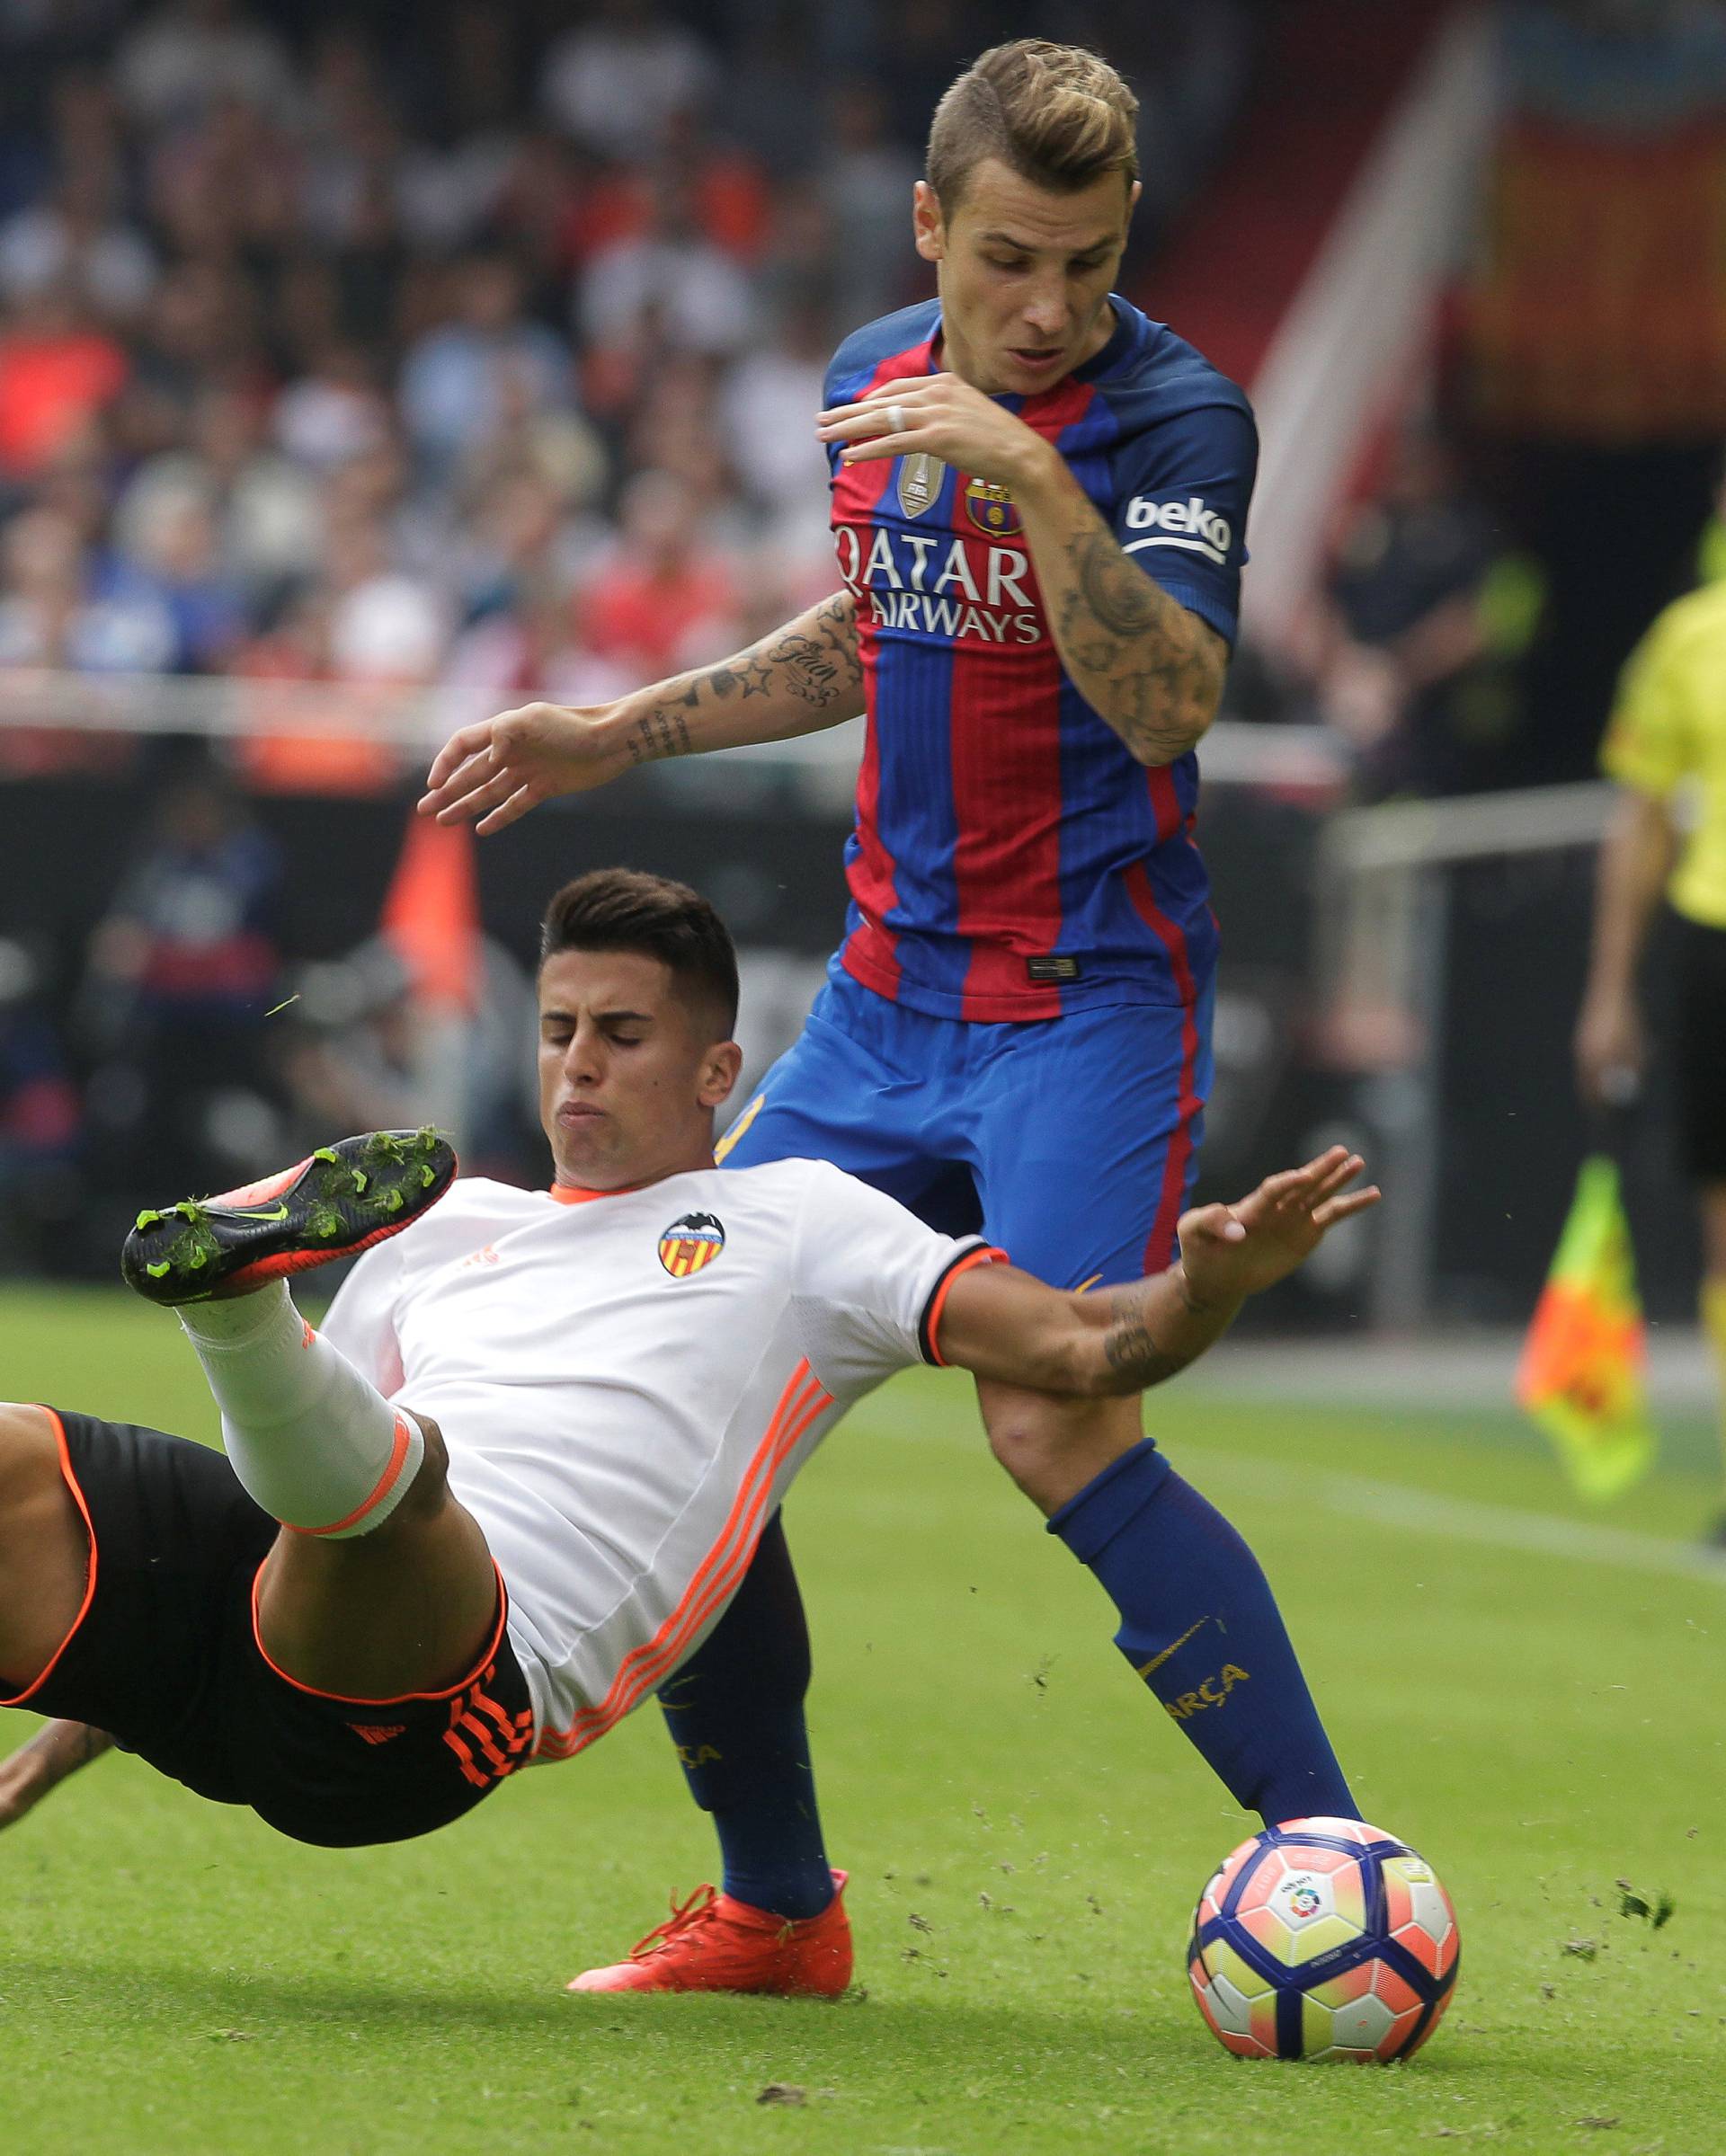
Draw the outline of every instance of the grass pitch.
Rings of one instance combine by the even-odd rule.
[[[1711,2156],[1726,2145],[1725,1575],[1693,1566],[1686,1545],[1712,1501],[1706,1434],[1695,1429],[1603,1530],[1568,1502],[1553,1468],[1510,1417],[1437,1418],[1230,1405],[1221,1362],[1208,1387],[1178,1383],[1152,1399],[1150,1425],[1250,1537],[1272,1575],[1364,1808],[1439,1867],[1464,1927],[1461,1987],[1446,2024],[1419,2060],[1391,2071],[1236,2063],[1214,2045],[1188,1999],[1181,1950],[1193,1900],[1217,1859],[1250,1829],[1111,1649],[1107,1601],[988,1461],[964,1380],[921,1374],[896,1380],[850,1419],[801,1484],[787,1512],[816,1639],[812,1721],[833,1852],[851,1871],[860,1993],[838,2006],[747,2000],[570,2000],[560,1984],[577,1967],[618,1954],[714,1865],[705,1823],[686,1802],[656,1715],[645,1712],[571,1765],[531,1771],[445,1834],[377,1853],[304,1850],[122,1759],[103,1760],[0,1841],[0,2142],[7,2151],[251,2152],[766,2151],[933,2156],[1070,2150],[1292,2156],[1405,2151],[1432,2143]],[[175,1327],[116,1295],[0,1295],[5,1391],[208,1436],[214,1416]],[[1677,1903],[1663,1930],[1623,1911],[1622,1881]],[[26,1735],[26,1717],[0,1714],[0,1745]]]

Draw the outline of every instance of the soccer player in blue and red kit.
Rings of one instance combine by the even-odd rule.
[[[1094,54],[1026,39],[983,54],[938,107],[913,210],[915,246],[936,267],[939,297],[865,327],[839,349],[817,430],[832,463],[832,517],[842,590],[744,652],[593,710],[535,704],[458,732],[433,763],[424,809],[494,831],[551,794],[591,789],[640,761],[815,732],[867,709],[868,727],[847,866],[851,901],[844,940],[804,1033],[735,1121],[721,1149],[736,1166],[801,1155],[829,1158],[945,1228],[972,1225],[1049,1281],[1105,1291],[1168,1264],[1193,1177],[1206,1088],[1216,933],[1193,831],[1197,744],[1215,714],[1232,636],[1257,439],[1246,398],[1188,344],[1110,291],[1138,191],[1133,93]],[[1118,1605],[1117,1645],[1240,1802],[1268,1820],[1356,1812],[1262,1572],[1239,1536],[1138,1432],[1138,1401],[1064,1401],[980,1383],[979,1398],[994,1453]],[[725,1891],[691,1902],[625,1962],[576,1979],[579,1989],[842,1990],[851,1970],[850,1938],[822,1839],[804,1717],[810,1655],[797,1585],[776,1518],[732,1607],[662,1697],[691,1788],[719,1832]],[[1098,1463],[1078,1495],[1059,1503],[1075,1458]]]

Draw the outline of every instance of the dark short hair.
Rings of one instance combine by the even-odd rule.
[[[550,901],[541,926],[539,965],[563,951],[625,951],[663,961],[683,989],[707,1000],[722,1021],[719,1036],[729,1038],[735,1023],[740,994],[735,947],[724,920],[708,901],[682,883],[635,870],[613,868],[591,871],[564,885]]]
[[[1025,37],[989,49],[951,84],[936,109],[928,142],[926,176],[946,215],[954,212],[972,168],[990,156],[999,159],[1022,178],[1054,191],[1079,191],[1107,173],[1118,172],[1129,188],[1140,171],[1135,138],[1139,101],[1108,62],[1084,48]]]

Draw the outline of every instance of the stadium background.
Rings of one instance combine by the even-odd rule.
[[[750,953],[754,1061],[793,1032],[836,926],[851,733],[632,780],[478,850],[487,980],[447,983],[489,1016],[473,1057],[414,1042],[414,963],[372,943],[416,773],[456,719],[538,692],[587,702],[747,640],[831,585],[823,462],[808,433],[824,358],[846,326],[924,290],[903,211],[930,102],[968,51],[1019,25],[1010,6],[134,6],[72,0],[4,11],[6,143],[0,166],[0,937],[1,1264],[100,1275],[143,1159],[211,1184],[353,1105],[440,1108],[494,1166],[532,1172],[520,1072],[505,1052],[538,898],[567,869],[618,856],[695,877],[723,901]],[[1266,436],[1244,647],[1209,754],[1204,834],[1229,951],[1206,1174],[1219,1190],[1333,1124],[1357,1132],[1404,1201],[1285,1300],[1283,1322],[1515,1322],[1540,1276],[1579,1144],[1564,1060],[1584,943],[1591,799],[1517,794],[1486,847],[1468,810],[1419,827],[1372,804],[1587,783],[1616,666],[1659,606],[1696,576],[1726,401],[1718,224],[1724,57],[1714,8],[1155,2],[1063,8],[1041,29],[1094,36],[1140,85],[1146,187],[1124,285],[1253,388]],[[1629,1141],[1651,1307],[1682,1317],[1695,1261],[1657,1091]],[[173,817],[214,819],[192,870]],[[184,803],[194,770],[216,775],[226,799]]]
[[[1710,0],[1069,0],[1032,10],[975,0],[517,0],[0,1],[0,1327],[38,1389],[77,1383],[106,1412],[199,1412],[108,1288],[118,1228],[141,1198],[225,1183],[332,1127],[443,1116],[491,1172],[538,1176],[522,1025],[538,905],[562,876],[618,859],[689,877],[722,904],[744,945],[751,1069],[794,1034],[836,933],[855,732],[650,770],[482,844],[408,838],[417,777],[453,724],[538,693],[583,703],[733,648],[832,586],[823,463],[810,431],[825,357],[848,326],[926,291],[906,213],[930,107],[968,56],[1025,31],[1095,41],[1141,93],[1145,190],[1123,288],[1250,386],[1265,434],[1243,644],[1205,765],[1202,826],[1225,939],[1206,1188],[1222,1194],[1319,1139],[1359,1143],[1392,1201],[1267,1305],[1187,1396],[1197,1454],[1287,1584],[1319,1672],[1351,1666],[1392,1698],[1413,1659],[1434,1687],[1434,1726],[1415,1737],[1387,1706],[1356,1750],[1445,1743],[1495,1687],[1500,1718],[1423,1788],[1468,1885],[1517,1901],[1483,1853],[1569,1789],[1668,1759],[1659,1833],[1702,1800],[1681,1722],[1719,1683],[1685,1658],[1718,1586],[1680,1548],[1707,1516],[1711,1450],[1690,1200],[1671,1169],[1666,1073],[1618,1133],[1650,1313],[1667,1465],[1610,1527],[1582,1520],[1508,1408],[1508,1373],[1588,1139],[1569,1074],[1603,795],[1594,758],[1619,664],[1662,603],[1726,563],[1713,509],[1726,410],[1726,12]],[[1326,1595],[1334,1574],[1390,1597],[1421,1508],[1457,1539],[1447,1613],[1420,1609],[1481,1681],[1428,1665],[1408,1610],[1363,1642]],[[1632,1638],[1638,1717],[1598,1733],[1599,1773],[1535,1759],[1541,1712]],[[611,1788],[617,1925],[632,1922],[659,1835],[685,1832],[649,1737]],[[984,1530],[956,1468],[904,1442],[894,1468],[921,1495],[925,1568]],[[1613,1829],[1560,1864],[1573,1930],[1636,1837]],[[968,1668],[1045,1664],[1023,1611],[997,1611]],[[1462,1831],[1470,1761],[1527,1767],[1529,1786]],[[808,1503],[814,1550],[844,1551],[838,1489],[874,1519],[867,1474],[828,1486]],[[1201,1801],[1171,1907],[1222,1850],[1217,1809]],[[1003,1732],[1047,1688],[979,1676]],[[1523,1627],[1525,1692],[1480,1614],[1498,1603]],[[965,1406],[910,1390],[911,1421],[960,1441]],[[1206,2083],[1188,2081],[1185,2147],[1206,2147]],[[859,1635],[883,1628],[858,1584],[837,1591]],[[839,1742],[832,1779],[882,1770]],[[101,1849],[94,1796],[68,1846]],[[1326,2145],[1381,2146],[1357,2116]],[[1404,1832],[1424,1815],[1391,1771]],[[181,1814],[138,1797],[171,1842]],[[1718,1862],[1686,1891],[1719,1903]]]

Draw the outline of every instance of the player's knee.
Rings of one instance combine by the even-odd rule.
[[[1091,1400],[1031,1393],[985,1382],[977,1389],[992,1451],[1019,1489],[1046,1513],[1056,1510],[1140,1438],[1137,1398]]]
[[[423,1437],[423,1456],[413,1482],[392,1517],[403,1522],[422,1522],[440,1511],[449,1496],[449,1454],[438,1423],[409,1406],[408,1410]]]
[[[1071,1404],[1004,1387],[980,1385],[979,1398],[991,1449],[998,1462],[1026,1495],[1038,1497],[1052,1471],[1072,1449],[1075,1424]]]

